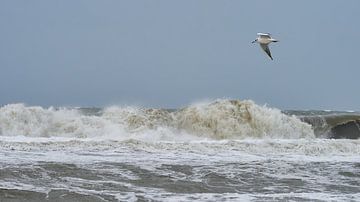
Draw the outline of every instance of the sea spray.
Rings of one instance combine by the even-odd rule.
[[[0,108],[0,198],[4,200],[37,201],[56,200],[60,197],[68,201],[114,201],[118,200],[191,201],[242,201],[246,200],[265,201],[270,200],[315,201],[347,201],[360,199],[358,174],[360,157],[360,140],[315,138],[313,130],[318,122],[305,123],[293,115],[286,115],[277,109],[256,105],[253,101],[227,100],[223,99],[190,105],[181,109],[173,110],[114,106],[103,109],[95,108],[47,108],[28,106],[21,104],[10,104]],[[332,114],[323,119],[328,126],[338,126],[347,127],[348,121],[355,122],[358,117],[355,113],[345,119],[343,115],[336,113],[341,117],[336,117]]]
[[[230,139],[257,138],[313,138],[314,135],[310,125],[302,122],[294,116],[288,116],[280,112],[280,110],[257,105],[252,101],[247,100],[243,101],[237,100],[218,100],[211,103],[202,103],[190,106],[176,112],[176,119],[178,122],[178,127],[195,134],[210,136],[216,139]]]
[[[41,107],[33,106],[28,107],[23,104],[11,104],[0,108],[0,126],[3,136],[17,136],[40,137],[65,137],[84,138],[88,137],[101,136],[105,134],[110,133],[115,130],[121,131],[121,128],[102,118],[97,116],[85,116],[80,114],[78,110],[65,108],[59,109],[52,108],[45,109]]]
[[[0,108],[0,129],[2,136],[14,136],[19,135],[33,137],[51,137],[56,136],[63,137],[86,138],[108,136],[116,137],[122,139],[141,137],[145,134],[167,133],[166,140],[171,140],[171,136],[175,139],[180,139],[177,136],[184,133],[196,137],[200,137],[214,139],[233,139],[256,138],[283,138],[287,139],[300,138],[313,138],[314,135],[310,125],[301,121],[296,117],[283,114],[280,110],[257,105],[253,101],[227,100],[217,100],[213,102],[196,104],[174,111],[159,109],[132,107],[119,107],[115,106],[104,109],[102,113],[98,115],[84,115],[79,110],[64,108],[60,109],[26,106],[23,104],[11,104]]]

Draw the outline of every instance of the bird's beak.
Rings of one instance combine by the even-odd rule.
[[[255,40],[250,43],[254,43],[258,40]]]

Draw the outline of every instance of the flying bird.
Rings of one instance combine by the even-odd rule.
[[[271,59],[272,60],[274,59],[272,58],[270,50],[268,45],[272,42],[277,42],[279,41],[271,37],[271,34],[267,33],[257,33],[257,37],[258,36],[254,41],[251,42],[254,43],[256,42],[259,43],[261,47],[267,54]]]

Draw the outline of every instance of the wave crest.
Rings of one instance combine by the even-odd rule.
[[[103,109],[100,113],[82,113],[81,109],[73,109],[63,108],[61,109],[26,106],[23,104],[12,104],[4,106],[0,108],[0,135],[5,136],[16,136],[20,135],[30,137],[64,137],[85,138],[102,137],[109,136],[124,139],[141,139],[145,135],[160,139],[166,135],[166,140],[178,140],[180,135],[187,134],[195,138],[228,139],[261,138],[313,138],[314,134],[310,125],[301,121],[296,117],[283,114],[280,110],[257,105],[253,101],[247,100],[243,101],[237,100],[217,100],[213,102],[194,104],[179,110],[172,110],[156,109],[132,107],[121,107],[115,106]]]
[[[294,116],[290,116],[283,114],[280,110],[256,105],[253,101],[247,100],[243,101],[237,100],[218,100],[212,103],[203,103],[187,107],[177,112],[176,113],[179,128],[186,130],[199,135],[203,135],[205,134],[217,139],[240,138],[252,137],[257,138],[271,137],[278,138],[301,138],[314,137],[314,135],[310,125],[300,121],[299,119]]]
[[[74,109],[56,109],[52,108],[45,109],[41,107],[28,107],[23,104],[11,104],[0,108],[0,134],[6,136],[14,136],[43,137],[51,137],[55,136],[68,137],[74,137],[78,138],[83,137],[91,137],[101,135],[114,130],[114,126],[111,125],[105,120],[100,117],[92,116],[85,116],[80,114],[78,110]]]

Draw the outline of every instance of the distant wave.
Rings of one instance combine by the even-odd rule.
[[[301,117],[302,120],[312,125],[314,129],[315,134],[319,137],[340,139],[341,138],[352,139],[356,139],[360,138],[360,114],[353,112],[349,113],[341,112],[335,112],[331,114],[321,115],[315,115],[305,116]]]
[[[209,139],[219,140],[223,139],[270,138],[285,139],[314,138],[315,136],[311,125],[302,121],[297,117],[293,115],[286,115],[277,109],[256,105],[253,101],[249,100],[242,101],[238,100],[217,100],[210,102],[197,103],[181,109],[175,110],[154,109],[148,108],[114,106],[102,109],[90,108],[79,109],[69,108],[44,108],[36,106],[27,106],[23,104],[12,104],[6,105],[0,108],[0,136],[50,137],[90,138],[105,137],[121,140],[131,139],[150,140],[184,140]]]

